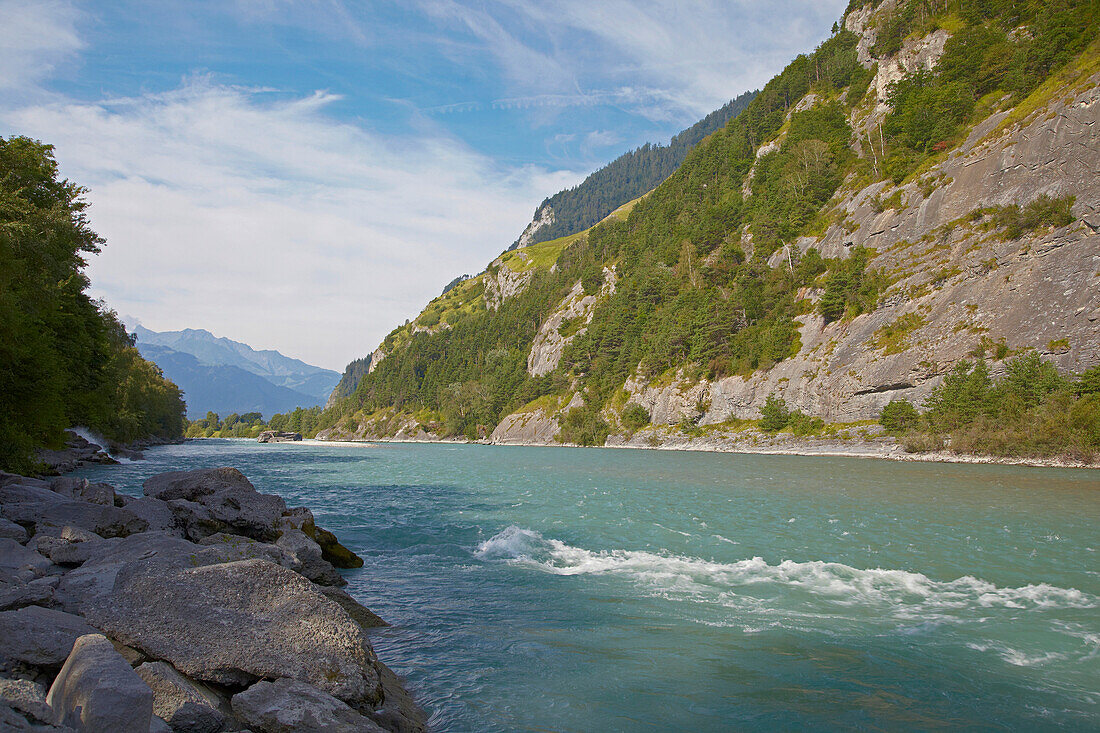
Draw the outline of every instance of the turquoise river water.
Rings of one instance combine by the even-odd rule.
[[[1100,472],[854,459],[590,449],[404,444],[318,445],[197,441],[148,451],[144,461],[83,471],[136,495],[147,476],[169,470],[224,465],[240,468],[261,491],[279,493],[292,505],[304,505],[366,561],[364,569],[346,572],[351,593],[394,625],[371,635],[379,656],[403,676],[439,731],[695,731],[762,730],[1100,730]]]

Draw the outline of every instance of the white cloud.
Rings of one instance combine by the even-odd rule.
[[[25,89],[51,74],[58,65],[72,58],[84,46],[75,30],[79,14],[70,2],[44,0],[0,0],[0,89]]]
[[[474,4],[457,0],[422,0],[421,5],[437,21],[457,20],[485,44],[482,50],[495,56],[507,79],[522,96],[497,102],[519,106],[561,106],[617,103],[649,118],[664,121],[704,115],[743,91],[761,86],[796,54],[810,50],[844,9],[845,0],[559,0],[551,4],[538,0],[491,0]]]
[[[64,174],[90,189],[91,220],[108,245],[89,267],[95,292],[118,311],[138,315],[147,327],[159,330],[197,327],[337,369],[370,351],[391,328],[413,315],[458,272],[475,272],[509,244],[499,233],[520,231],[545,193],[578,182],[580,175],[529,168],[505,170],[438,131],[427,130],[401,138],[382,137],[360,127],[333,121],[324,112],[333,97],[324,93],[290,99],[195,78],[169,93],[91,103],[39,104],[0,114],[4,127],[52,142]]]

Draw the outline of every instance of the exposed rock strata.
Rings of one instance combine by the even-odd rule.
[[[0,473],[0,730],[165,731],[213,733],[247,728],[258,731],[423,731],[425,718],[392,672],[375,658],[366,630],[386,624],[337,586],[344,582],[332,563],[351,568],[363,562],[315,522],[309,509],[288,509],[279,497],[262,494],[236,470],[223,468],[165,474],[147,480],[143,499],[117,495],[111,486],[67,478],[45,481]]]
[[[528,356],[528,372],[533,376],[541,376],[550,373],[557,367],[566,346],[575,338],[585,332],[592,318],[597,302],[615,293],[616,281],[616,272],[614,267],[604,267],[603,271],[604,281],[599,291],[591,295],[585,294],[580,280],[575,284],[568,295],[563,299],[540,327]],[[561,326],[578,321],[584,322],[567,335],[562,335]]]

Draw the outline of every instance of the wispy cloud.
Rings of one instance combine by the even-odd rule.
[[[443,133],[386,138],[354,125],[335,122],[323,113],[334,97],[323,92],[287,100],[197,77],[171,92],[95,103],[63,102],[30,106],[0,114],[4,127],[55,143],[64,174],[90,188],[91,218],[109,244],[90,266],[94,288],[118,310],[140,316],[151,328],[203,327],[263,347],[271,347],[336,368],[371,350],[392,327],[411,316],[457,272],[476,271],[509,243],[500,232],[519,232],[545,193],[576,182],[578,175],[531,168],[503,169]]]
[[[738,93],[761,85],[795,54],[812,46],[844,8],[844,0],[601,0],[561,0],[552,4],[534,0],[491,0],[474,4],[451,0],[423,0],[420,5],[438,21],[456,20],[464,24],[484,46],[483,51],[494,55],[515,90],[526,93],[514,98],[535,106],[570,106],[618,103],[655,120],[705,114]]]
[[[58,0],[41,0],[37,2],[22,0],[0,0],[0,89],[29,89],[40,80],[49,76],[58,65],[70,60],[84,45],[75,30],[80,14],[71,3]]]

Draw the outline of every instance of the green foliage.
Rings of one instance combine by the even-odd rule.
[[[604,444],[610,432],[610,427],[600,414],[597,408],[586,406],[571,409],[562,420],[559,438],[561,442],[587,446],[599,446]]]
[[[82,188],[59,177],[51,147],[24,137],[0,138],[0,469],[32,470],[31,452],[39,446],[59,444],[64,427],[83,423],[117,442],[153,435],[172,438],[181,434],[183,405],[177,387],[164,379],[158,369],[140,358],[113,312],[86,296],[85,256],[99,251],[102,241],[89,226]]]
[[[787,426],[791,419],[791,414],[787,407],[784,399],[771,394],[767,397],[764,405],[761,409],[761,419],[759,424],[761,429],[767,432],[777,432]]]
[[[594,263],[586,268],[581,277],[582,288],[585,295],[594,295],[598,293],[604,281],[604,276],[601,268]]]
[[[824,430],[825,426],[824,420],[818,417],[813,417],[803,414],[801,411],[795,410],[790,413],[787,427],[789,427],[793,435],[802,437],[819,434]]]
[[[877,302],[879,293],[884,284],[881,274],[867,271],[866,267],[870,257],[870,251],[860,245],[851,250],[850,256],[843,260],[830,260],[824,291],[818,305],[819,311],[828,323],[846,317],[850,317],[873,310]]]
[[[878,348],[883,349],[886,355],[900,353],[909,347],[909,335],[924,325],[925,320],[919,313],[911,312],[900,316],[893,322],[885,325],[876,331],[874,345]]]
[[[895,435],[905,433],[917,427],[920,420],[920,414],[912,404],[905,400],[892,400],[883,409],[880,415],[879,422],[887,432]]]
[[[855,35],[839,28],[812,53],[798,56],[738,114],[693,147],[678,168],[624,216],[600,220],[615,207],[604,204],[558,206],[569,197],[549,201],[565,230],[543,230],[545,238],[579,229],[579,222],[602,221],[588,231],[509,254],[508,268],[533,273],[528,288],[491,312],[479,301],[467,301],[452,328],[429,333],[398,329],[382,345],[388,356],[338,407],[319,416],[321,427],[333,425],[346,414],[380,412],[409,415],[425,410],[442,417],[443,433],[475,436],[493,428],[505,415],[542,396],[583,392],[587,406],[563,422],[563,440],[600,443],[604,434],[599,415],[633,374],[650,379],[684,368],[714,378],[768,369],[799,350],[799,325],[793,318],[807,311],[807,302],[795,300],[801,286],[825,285],[819,309],[830,322],[874,309],[887,277],[869,268],[873,252],[855,247],[846,259],[824,260],[815,249],[800,257],[792,243],[818,226],[841,182],[861,165],[850,149],[849,110],[862,99],[873,74],[857,63]],[[880,170],[901,181],[926,159],[960,139],[984,90],[998,88],[1019,96],[1027,89],[999,72],[1003,41],[1012,44],[1013,52],[1040,53],[1026,35],[1057,27],[1069,35],[1051,45],[1070,49],[1096,25],[1074,0],[1056,0],[1050,13],[1037,3],[995,2],[995,11],[986,12],[968,0],[909,0],[887,34],[897,40],[945,25],[956,35],[938,69],[903,80],[894,90],[892,111],[878,137]],[[617,290],[598,304],[584,333],[575,321],[564,322],[558,332],[572,336],[554,373],[535,379],[526,374],[526,358],[538,328],[579,279],[587,293],[598,292],[597,271],[615,265]],[[904,322],[887,334],[886,349],[899,347],[914,324]],[[810,90],[818,94],[816,105],[796,113],[791,110]],[[768,267],[767,258],[787,247],[789,266]],[[782,139],[772,152],[757,159],[759,145]],[[476,400],[458,399],[450,386],[472,393],[477,383]],[[743,194],[748,172],[756,164],[749,197]],[[741,235],[747,226],[752,235],[752,257]],[[1084,23],[1066,25],[1063,10]],[[584,215],[574,220],[562,214],[568,208]]]
[[[1012,0],[912,0],[895,11],[882,13],[873,53],[881,59],[898,51],[907,35],[921,36],[941,25],[951,25],[953,32],[934,71],[919,70],[892,85],[888,99],[892,109],[882,125],[889,147],[880,151],[884,174],[900,183],[931,154],[954,147],[961,139],[975,109],[976,101],[990,94],[995,99],[1007,95],[1011,104],[1022,100],[1053,73],[1076,57],[1097,37],[1100,21],[1094,0],[1054,0],[1050,2],[1016,2]]]
[[[758,92],[753,91],[744,93],[672,138],[668,146],[647,144],[623,155],[590,175],[578,186],[560,192],[544,201],[536,213],[536,219],[547,206],[554,212],[554,222],[537,230],[531,243],[541,243],[583,231],[600,221],[620,206],[648,192],[672,174],[694,147],[707,136],[719,129],[745,109]]]
[[[1041,227],[1060,227],[1070,225],[1075,219],[1071,211],[1076,199],[1073,195],[1055,199],[1045,194],[1040,196],[1022,208],[1016,204],[984,210],[992,215],[992,226],[1002,230],[1006,240],[1014,240]]]
[[[650,414],[641,404],[631,402],[623,410],[620,417],[623,424],[626,429],[632,432],[636,431],[649,424],[651,420]]]
[[[1095,368],[1084,373],[1074,382],[1060,375],[1051,363],[1042,361],[1037,352],[1029,351],[1006,362],[1004,375],[996,380],[991,379],[983,361],[960,363],[930,395],[919,423],[908,426],[907,449],[922,450],[942,447],[946,435],[952,451],[1009,456],[1043,456],[1058,455],[1090,461],[1100,449],[1100,394],[1080,385],[1096,382]],[[881,422],[891,432],[902,432],[896,422],[890,427],[885,409]],[[899,406],[892,409],[899,412],[908,408]]]
[[[1100,394],[1100,366],[1094,366],[1081,374],[1074,388],[1076,392],[1079,396],[1092,395]]]

